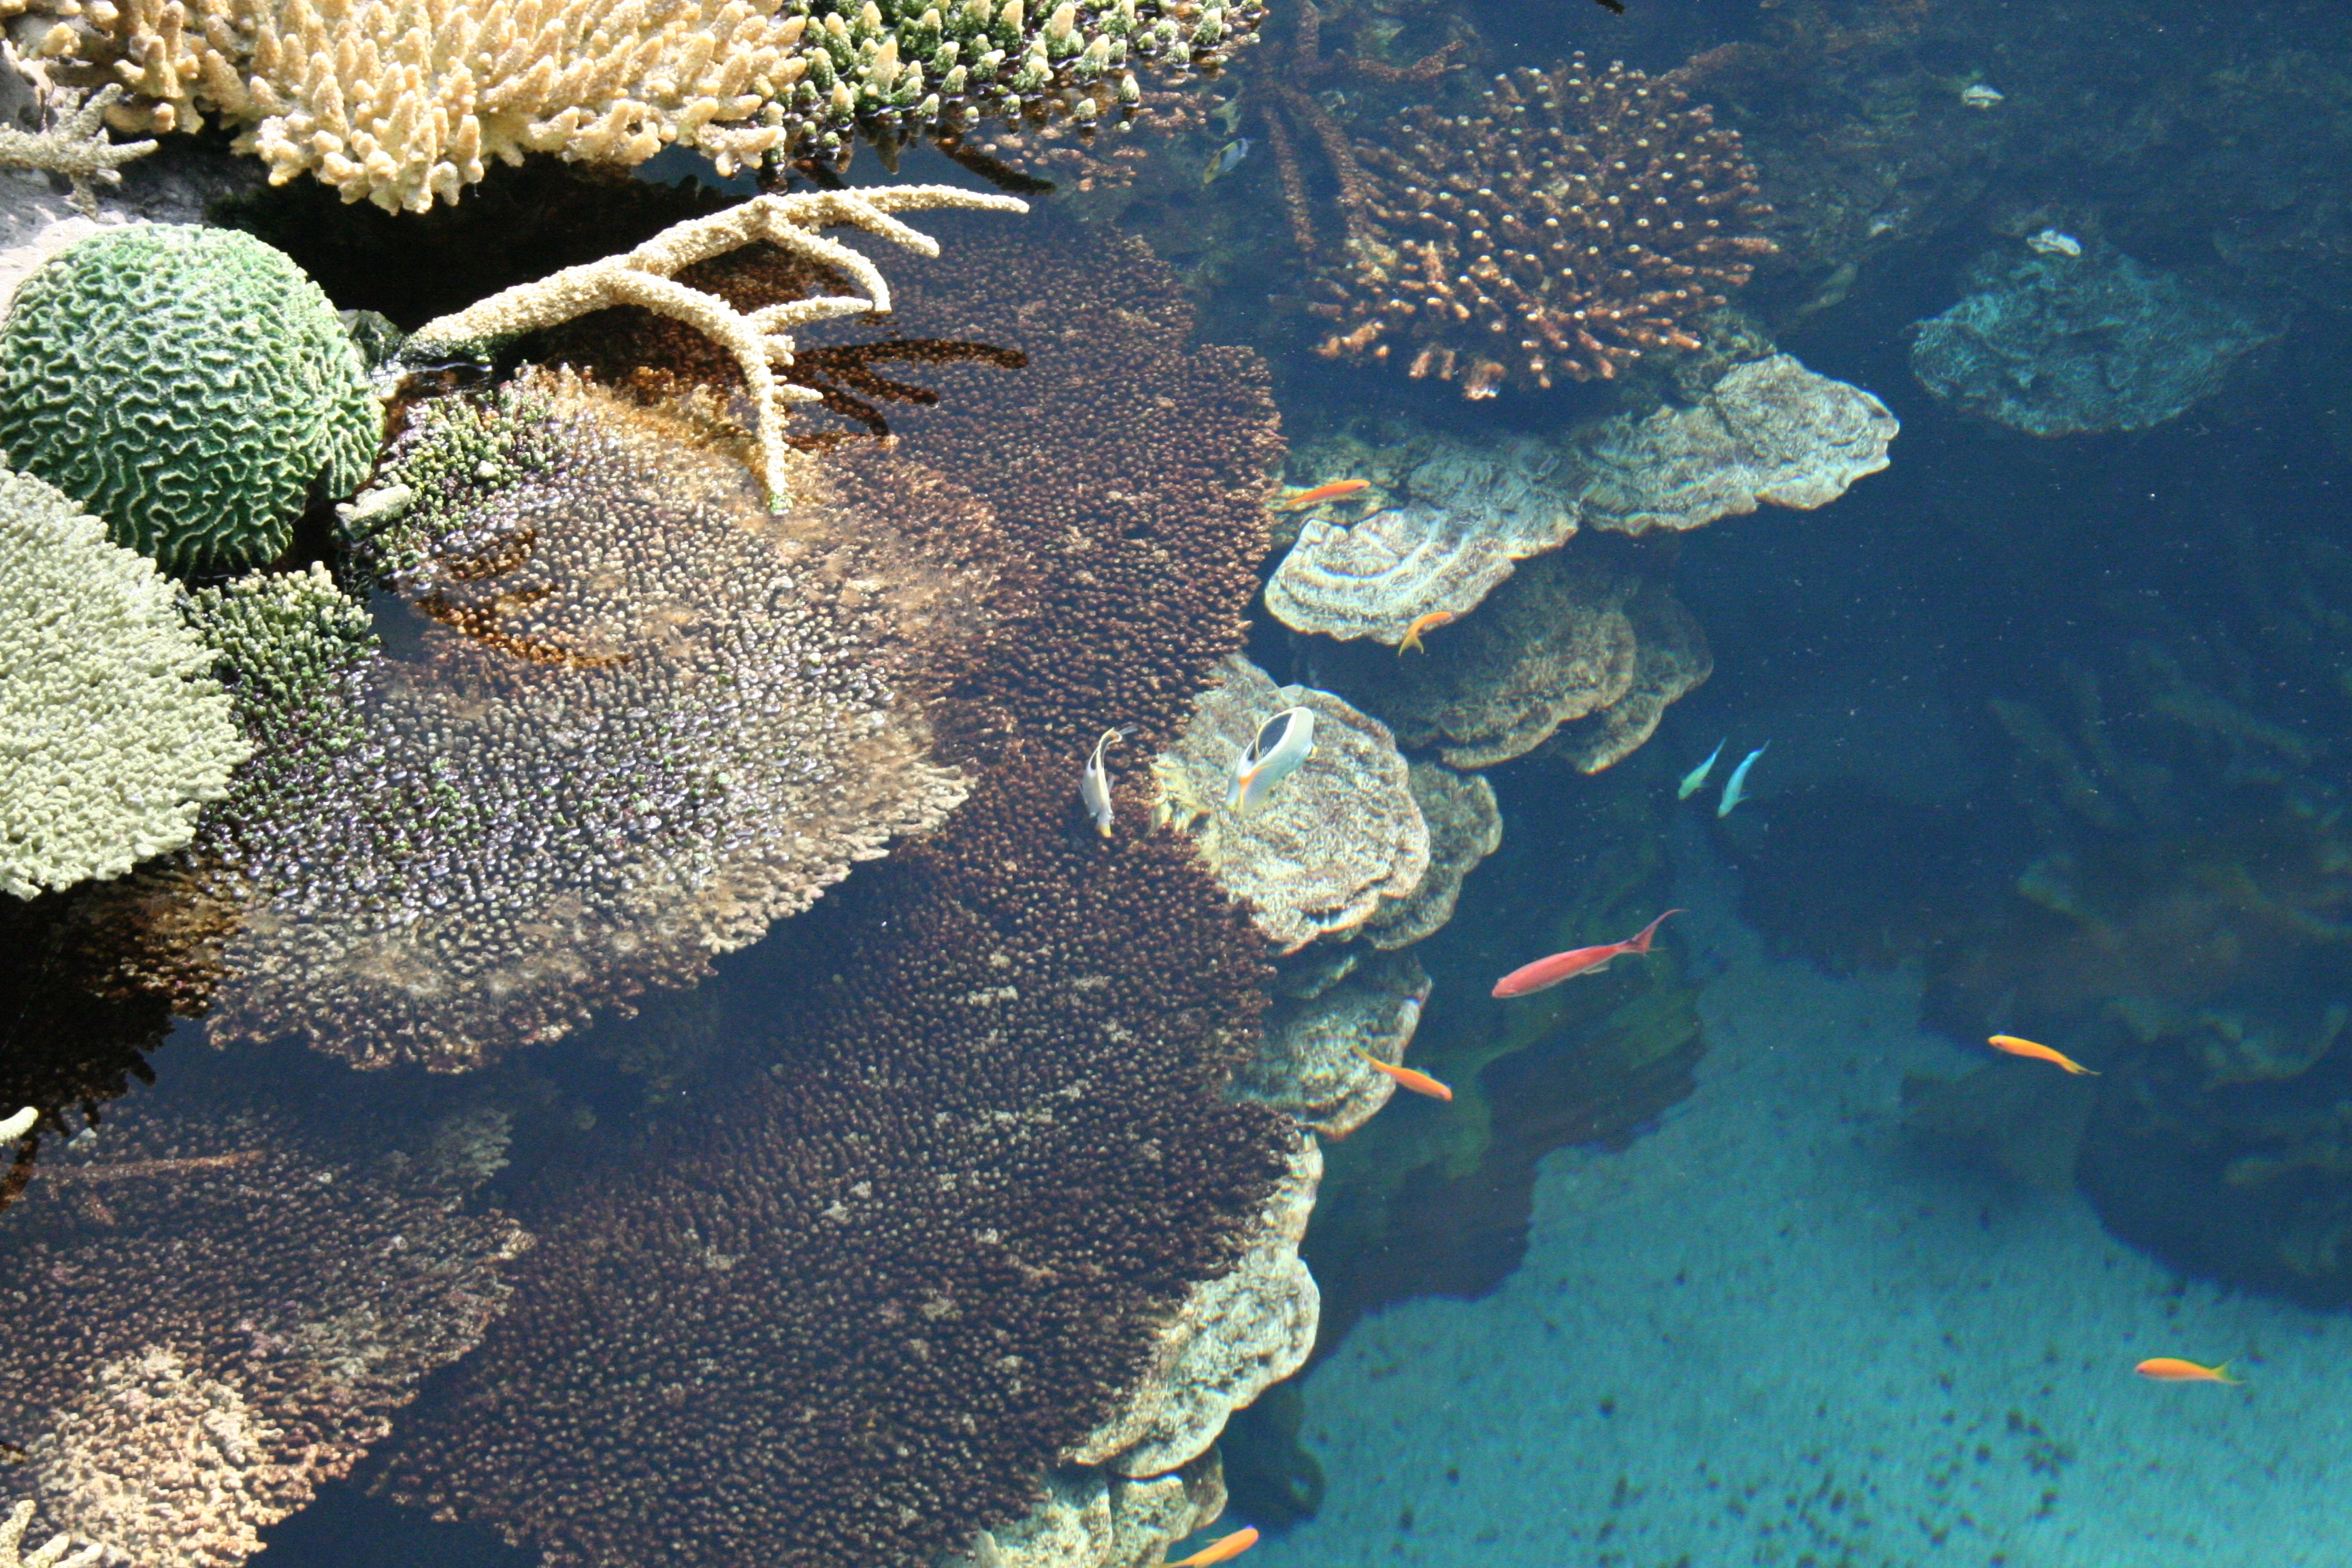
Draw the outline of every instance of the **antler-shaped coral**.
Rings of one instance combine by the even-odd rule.
[[[109,83],[40,132],[27,132],[10,126],[0,126],[0,166],[33,168],[66,175],[71,183],[73,205],[89,216],[97,215],[94,184],[119,184],[118,165],[154,150],[154,140],[118,144],[109,139],[103,121],[106,110],[124,94],[121,83]],[[70,91],[61,94],[68,104],[73,97]],[[43,94],[45,110],[49,105],[49,94]]]
[[[19,1556],[23,1536],[33,1517],[36,1505],[31,1500],[19,1502],[5,1519],[0,1519],[0,1568],[89,1568],[100,1561],[105,1549],[97,1543],[89,1544],[68,1556],[69,1538],[61,1534],[33,1551],[29,1556]]]
[[[782,496],[785,450],[779,404],[819,401],[819,391],[778,378],[773,370],[793,364],[794,343],[789,330],[812,321],[891,310],[889,286],[872,260],[815,231],[835,224],[861,228],[928,258],[939,255],[938,242],[889,216],[898,211],[962,208],[1025,213],[1028,205],[1016,198],[934,184],[759,196],[721,213],[676,225],[633,250],[502,291],[453,314],[429,321],[404,343],[400,356],[410,364],[477,353],[499,342],[615,305],[634,305],[686,322],[730,350],[738,362],[756,410],[757,465],[772,505]],[[848,276],[865,296],[825,296],[772,305],[746,314],[718,296],[675,281],[681,268],[761,239]]]

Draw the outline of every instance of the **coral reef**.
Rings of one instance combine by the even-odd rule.
[[[360,664],[295,742],[257,761],[196,847],[240,878],[250,913],[230,944],[210,1026],[215,1040],[274,1037],[293,1029],[361,1066],[411,1060],[458,1070],[512,1043],[550,1040],[645,986],[688,984],[901,837],[932,827],[963,797],[963,782],[927,758],[929,727],[898,681],[940,679],[985,622],[986,575],[958,565],[987,532],[970,507],[908,483],[861,487],[852,464],[798,458],[793,509],[772,515],[738,458],[679,415],[635,406],[572,378],[541,376],[479,399],[426,403],[394,447],[385,479],[412,494],[409,508],[372,542],[401,595],[430,620],[415,656]]]
[[[36,1504],[27,1499],[17,1503],[5,1521],[0,1521],[0,1568],[97,1568],[105,1550],[103,1543],[92,1542],[69,1552],[70,1537],[59,1533],[34,1550],[29,1557],[21,1555],[22,1540],[35,1515]]]
[[[1703,632],[1658,575],[1656,558],[1638,552],[1580,550],[1542,557],[1522,567],[1484,609],[1429,645],[1429,658],[1402,658],[1350,643],[1318,652],[1322,676],[1393,726],[1399,742],[1414,752],[1433,750],[1448,767],[1475,770],[1526,754],[1573,724],[1560,744],[1582,772],[1597,772],[1627,755],[1652,733],[1665,706],[1712,671]]]
[[[1210,872],[1251,914],[1267,938],[1282,952],[1360,925],[1387,900],[1409,898],[1429,869],[1429,835],[1408,784],[1408,769],[1387,727],[1328,692],[1277,687],[1264,671],[1237,654],[1228,659],[1171,747],[1156,758],[1151,770],[1160,794],[1153,816],[1191,834]],[[1316,714],[1315,752],[1261,810],[1245,816],[1228,803],[1236,760],[1274,712],[1302,705]]]
[[[2246,310],[2095,240],[2081,256],[1988,253],[1967,274],[1967,296],[1945,312],[1917,324],[1910,358],[1914,373],[1929,391],[1965,411],[2010,428],[2042,437],[2147,428],[2169,419],[2221,388],[2234,362],[2279,335]]]
[[[1258,1051],[1234,1077],[1234,1094],[1293,1116],[1324,1140],[1341,1141],[1387,1104],[1397,1085],[1363,1061],[1364,1053],[1390,1062],[1402,1061],[1412,1042],[1431,983],[1412,957],[1377,958],[1365,963],[1353,950],[1341,949],[1339,975],[1318,974],[1305,985],[1285,985],[1267,1020]]]
[[[43,55],[128,84],[133,96],[109,115],[123,130],[197,131],[208,116],[237,131],[236,147],[267,160],[275,184],[310,173],[352,201],[423,213],[482,179],[489,163],[541,152],[583,163],[634,167],[672,144],[704,153],[724,175],[770,156],[842,165],[862,135],[890,152],[904,141],[955,132],[983,119],[1064,116],[1087,128],[1125,118],[1144,103],[1143,73],[1213,72],[1253,34],[1264,9],[1254,0],[1067,0],[1055,7],[971,0],[704,0],[668,8],[572,0],[541,7],[489,0],[436,0],[422,11],[380,0],[321,10],[293,0],[222,0],[197,20],[166,0],[136,0],[108,10],[40,0],[16,29]]]
[[[1404,947],[1433,934],[1452,918],[1466,875],[1500,847],[1503,832],[1501,814],[1491,785],[1481,775],[1460,775],[1434,763],[1421,760],[1411,764],[1408,784],[1430,832],[1430,867],[1421,883],[1404,898],[1383,906],[1360,929],[1373,946],[1387,951]],[[1642,686],[1639,667],[1635,685]]]
[[[890,312],[890,287],[877,268],[862,254],[817,232],[826,226],[849,226],[886,237],[919,255],[937,256],[938,243],[892,216],[896,212],[961,208],[1023,213],[1027,205],[1014,198],[935,185],[760,196],[708,217],[686,220],[622,255],[564,269],[425,323],[402,344],[401,356],[413,365],[485,351],[509,341],[613,306],[632,305],[688,323],[729,349],[753,402],[758,448],[755,467],[773,502],[782,497],[786,458],[779,402],[816,402],[820,393],[775,377],[772,369],[794,364],[793,327],[843,316]],[[746,315],[720,298],[677,281],[677,272],[758,241],[777,247],[850,280],[860,293],[786,300]]]
[[[278,1102],[266,1109],[186,1085],[121,1107],[91,1142],[45,1160],[0,1237],[0,1304],[10,1326],[0,1349],[13,1436],[26,1455],[16,1475],[54,1524],[153,1568],[228,1568],[259,1549],[257,1531],[307,1503],[318,1485],[346,1473],[379,1440],[425,1374],[468,1351],[504,1304],[500,1272],[530,1240],[509,1219],[463,1206],[479,1166],[401,1155],[416,1134],[350,1120],[331,1134]]]
[[[1043,563],[1036,600],[959,689],[973,795],[941,828],[778,930],[767,951],[801,983],[763,1067],[719,1085],[657,1149],[567,1184],[567,1217],[545,1229],[510,1314],[409,1425],[387,1481],[394,1492],[526,1538],[558,1563],[636,1556],[682,1568],[775,1554],[913,1568],[1031,1515],[1060,1456],[1110,1417],[1149,1369],[1160,1327],[1195,1285],[1234,1267],[1297,1136],[1280,1119],[1218,1093],[1254,1040],[1265,947],[1180,840],[1128,828],[1107,843],[1076,817],[1076,770],[1103,728],[1132,721],[1153,741],[1171,735],[1239,630],[1264,546],[1263,471],[1279,447],[1264,370],[1246,352],[1195,346],[1171,275],[1134,243],[1038,222],[1008,235],[989,268],[920,263],[894,277],[897,327],[910,339],[978,338],[1023,351],[1026,364],[958,360],[929,366],[939,402],[894,412],[891,460],[954,474],[993,513],[1009,553]],[[1139,779],[1119,777],[1121,820],[1140,824]]]
[[[1148,1369],[1121,1396],[1120,1410],[1069,1451],[1068,1458],[1128,1478],[1147,1478],[1172,1472],[1206,1454],[1234,1410],[1252,1403],[1265,1389],[1299,1371],[1315,1342],[1319,1300],[1313,1279],[1297,1255],[1322,1173],[1322,1157],[1314,1139],[1301,1137],[1290,1157],[1288,1173],[1268,1196],[1255,1227],[1244,1237],[1242,1254],[1230,1270],[1195,1285],[1159,1329]]]
[[[1717,128],[1706,107],[1689,107],[1682,89],[1617,64],[1594,73],[1580,55],[1550,74],[1525,69],[1497,78],[1478,112],[1451,115],[1427,105],[1407,110],[1377,138],[1356,144],[1363,177],[1356,191],[1342,173],[1343,199],[1369,214],[1342,266],[1322,273],[1319,311],[1339,326],[1318,351],[1329,355],[1407,360],[1409,374],[1458,381],[1468,398],[1492,397],[1502,386],[1613,377],[1647,353],[1699,346],[1688,321],[1747,282],[1755,259],[1773,247],[1752,229],[1767,216],[1735,132]]]
[[[155,149],[153,141],[115,144],[105,135],[104,113],[124,92],[121,83],[110,83],[59,115],[56,123],[36,132],[0,124],[0,166],[32,168],[64,175],[69,180],[73,205],[88,218],[97,216],[96,186],[120,184],[120,166]]]
[[[1139,1480],[1089,1468],[1057,1470],[1045,1477],[1045,1499],[1020,1521],[998,1529],[980,1531],[970,1550],[943,1556],[938,1568],[1153,1568],[1168,1560],[1169,1549],[1223,1513],[1227,1500],[1217,1456],[1213,1452],[1198,1462],[1164,1475]]]
[[[0,334],[0,443],[14,462],[106,519],[117,540],[181,574],[264,564],[282,552],[315,485],[338,498],[358,488],[375,458],[383,420],[358,356],[328,300],[287,256],[239,232],[170,225],[134,225],[103,229],[55,256],[20,285]]]
[[[0,709],[9,740],[0,754],[0,888],[21,899],[91,879],[119,877],[137,861],[178,847],[193,837],[201,805],[225,795],[232,770],[249,754],[225,697],[209,677],[213,658],[180,621],[170,586],[148,561],[109,542],[103,525],[39,479],[0,470]]]
[[[1681,532],[1768,504],[1811,510],[1835,500],[1858,479],[1884,468],[1898,422],[1870,393],[1809,371],[1791,356],[1777,353],[1730,366],[1690,405],[1584,423],[1558,443],[1512,436],[1487,446],[1390,426],[1373,437],[1372,460],[1389,492],[1412,498],[1346,527],[1310,518],[1266,586],[1267,608],[1292,629],[1341,638],[1368,637],[1395,646],[1412,619],[1435,610],[1464,616],[1511,572],[1513,563],[1560,547],[1586,525],[1636,535],[1656,529]],[[1362,462],[1325,462],[1355,472]]]

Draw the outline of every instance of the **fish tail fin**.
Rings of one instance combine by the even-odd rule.
[[[1687,911],[1678,909],[1671,909],[1657,917],[1628,943],[1627,952],[1638,954],[1648,954],[1655,932],[1664,921],[1671,916]]]
[[[2215,1369],[2216,1377],[2222,1383],[2234,1385],[2243,1384],[2246,1379],[2231,1375],[2231,1371],[2233,1362],[2225,1362]]]

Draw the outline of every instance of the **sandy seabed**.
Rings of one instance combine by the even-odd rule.
[[[1901,1139],[1897,1095],[1906,1069],[1958,1074],[1972,1058],[1917,1027],[1917,982],[1898,974],[1841,980],[1767,954],[1709,875],[1684,879],[1708,1046],[1696,1094],[1624,1153],[1567,1149],[1543,1163],[1526,1264],[1487,1300],[1412,1301],[1362,1323],[1307,1382],[1305,1440],[1328,1471],[1329,1493],[1318,1518],[1252,1552],[1253,1568],[1340,1568],[1358,1563],[1530,1568],[2337,1568],[2352,1563],[2352,1321],[2180,1279],[2106,1235],[2079,1196],[2021,1193],[1920,1158]],[[2237,1363],[2247,1386],[2155,1385],[2130,1370],[2157,1353]]]

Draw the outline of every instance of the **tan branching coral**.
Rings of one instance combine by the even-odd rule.
[[[402,353],[412,363],[471,353],[610,307],[629,304],[685,322],[726,347],[734,357],[754,405],[758,472],[773,501],[782,495],[786,459],[780,404],[820,402],[821,392],[778,379],[773,369],[793,364],[793,327],[845,316],[890,311],[889,286],[876,265],[860,252],[815,232],[826,226],[853,226],[927,258],[939,255],[938,243],[889,215],[897,212],[962,207],[1025,214],[1028,205],[1015,198],[933,185],[760,196],[708,217],[681,222],[626,253],[561,270],[428,322],[404,342]],[[677,271],[761,240],[848,278],[865,295],[794,300],[745,313],[717,296],[676,281]]]
[[[1328,692],[1276,686],[1265,671],[1237,654],[1224,660],[1219,685],[1203,694],[1174,745],[1152,763],[1160,795],[1154,818],[1196,833],[1200,852],[1218,883],[1249,910],[1260,931],[1282,951],[1292,951],[1327,933],[1351,931],[1371,916],[1384,899],[1405,898],[1421,883],[1430,862],[1428,831],[1409,789],[1408,769],[1387,726]],[[1276,789],[1269,804],[1245,816],[1226,804],[1235,761],[1266,719],[1290,706],[1305,706],[1316,714],[1315,754]]]
[[[1774,247],[1753,229],[1766,216],[1736,132],[1716,127],[1706,106],[1690,107],[1681,89],[1617,64],[1592,72],[1580,55],[1549,74],[1525,69],[1497,78],[1479,113],[1449,115],[1427,105],[1406,109],[1378,139],[1356,144],[1365,188],[1353,199],[1343,178],[1343,202],[1363,205],[1343,263],[1322,273],[1318,311],[1339,325],[1318,351],[1330,357],[1407,358],[1410,374],[1458,381],[1468,398],[1492,397],[1507,382],[1549,387],[1556,378],[1611,378],[1649,351],[1698,348],[1690,322],[1748,280],[1755,258]]]
[[[37,132],[0,124],[0,166],[31,168],[65,175],[70,182],[73,205],[89,217],[97,216],[95,186],[120,184],[120,166],[155,149],[153,140],[117,144],[107,137],[103,122],[106,112],[123,94],[121,85],[110,83],[74,107],[64,110],[56,122]]]
[[[0,1521],[0,1568],[95,1568],[104,1555],[103,1544],[92,1542],[68,1555],[70,1538],[60,1533],[34,1550],[29,1556],[22,1555],[22,1541],[36,1511],[36,1504],[28,1500],[18,1502],[5,1521]]]

